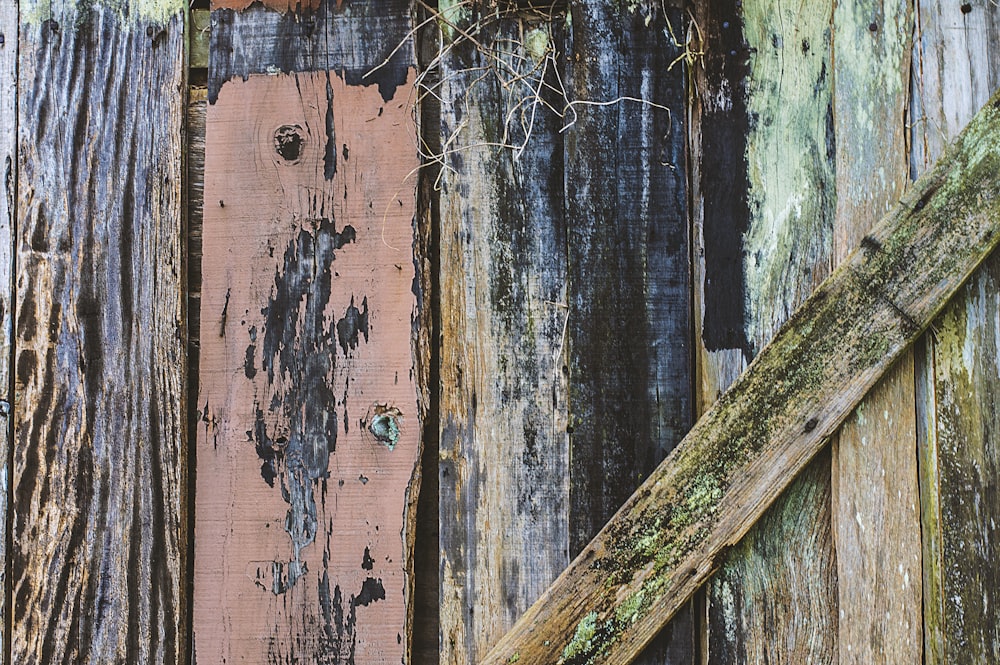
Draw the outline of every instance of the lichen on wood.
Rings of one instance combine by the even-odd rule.
[[[513,652],[531,662],[556,661],[588,613],[597,612],[593,639],[567,663],[627,663],[719,563],[718,556],[735,543],[824,444],[849,412],[1000,241],[1000,196],[996,182],[1000,168],[1000,93],[977,114],[949,152],[866,237],[861,246],[791,317],[751,366],[544,595],[484,660],[487,665],[503,663]],[[641,591],[650,599],[635,604],[635,620],[623,625],[616,613],[630,596]],[[722,489],[718,501],[702,501],[706,485]],[[649,548],[650,535],[658,544]]]

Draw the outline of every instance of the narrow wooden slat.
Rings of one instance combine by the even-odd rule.
[[[17,167],[16,131],[17,95],[17,62],[18,26],[17,3],[12,0],[0,1],[0,175],[2,182],[0,189],[0,526],[0,586],[4,591],[0,600],[0,622],[6,627],[8,587],[7,568],[10,436],[12,432],[11,407],[13,396],[10,392],[11,378],[13,301],[14,237],[16,225],[16,189]],[[0,640],[0,653],[6,651],[8,634],[5,630]]]
[[[15,449],[13,460],[13,601],[11,660],[18,663],[177,663],[185,654],[183,581],[185,541],[183,503],[185,348],[181,229],[182,129],[184,118],[184,4],[176,2],[75,3],[21,2],[18,125],[18,185]]]
[[[417,151],[413,85],[416,76],[407,2],[352,3],[341,10],[331,2],[283,15],[257,4],[237,14],[225,6],[213,9],[206,140],[200,353],[200,378],[194,596],[195,656],[198,662],[267,662],[408,663],[413,533],[422,419],[418,398],[420,338],[414,234]],[[274,49],[288,55],[320,48],[322,71],[259,74],[282,65]],[[223,79],[229,56],[250,58],[246,78]],[[398,44],[398,57],[367,80],[363,74],[381,63]],[[245,40],[267,45],[252,53],[228,48]],[[292,23],[312,26],[289,36],[272,29]]]
[[[848,418],[832,443],[833,524],[836,555],[839,622],[836,644],[839,663],[920,665],[922,657],[921,622],[920,550],[913,359],[908,351]],[[875,222],[897,202],[908,182],[905,128],[909,84],[912,13],[910,2],[856,0],[838,3],[834,16],[834,109],[836,144],[836,215],[834,258],[837,264],[846,259]]]
[[[682,37],[686,18],[678,3],[632,3],[620,6],[600,0],[572,3],[572,31],[566,79],[574,105],[567,111],[565,166],[569,295],[567,334],[570,401],[570,454],[569,551],[574,558],[655,466],[675,447],[693,423],[690,238],[687,208],[686,159],[686,69],[681,59],[683,49],[670,35]],[[688,664],[694,662],[694,613],[686,607],[637,661],[644,664]]]
[[[728,386],[779,326],[829,272],[832,256],[835,198],[832,35],[833,2],[818,2],[790,5],[763,0],[718,0],[701,5],[698,21],[705,35],[705,71],[698,87],[701,103],[701,141],[694,146],[702,161],[698,197],[703,200],[697,286],[701,305],[699,402],[704,410]],[[726,560],[706,589],[707,662],[716,664],[754,662],[763,659],[781,662],[828,662],[834,652],[837,620],[835,559],[831,539],[828,488],[809,486],[814,482],[829,483],[820,460],[789,491]]]
[[[1000,309],[1000,259],[994,255],[977,273],[936,323],[918,359],[920,398],[920,468],[924,569],[924,638],[926,663],[989,662],[1000,659],[1000,644],[996,562],[1000,546],[995,525],[1000,519],[1000,509],[995,490],[1000,457],[993,432],[998,428],[995,403],[1000,384],[1000,370],[995,366]],[[918,40],[914,47],[913,171],[919,174],[942,152],[943,146],[1000,82],[1000,8],[989,2],[946,3],[930,0],[918,2]]]
[[[440,94],[442,102],[441,145],[447,150],[441,178],[441,453],[440,457],[441,599],[441,663],[460,665],[477,662],[568,564],[568,463],[566,345],[567,302],[566,229],[563,208],[563,123],[552,109],[561,110],[565,102],[557,94],[565,52],[565,17],[502,15],[441,6],[445,24]],[[475,43],[460,33],[476,32]]]
[[[614,11],[594,3],[575,7],[572,19],[550,10],[498,13],[457,4],[440,5],[444,29],[442,146],[448,151],[442,181],[442,408],[441,412],[442,662],[475,663],[545,588],[690,425],[689,263],[684,160],[684,67],[669,68],[680,51],[668,38],[662,6]],[[694,635],[688,618],[649,655],[651,662],[690,663]],[[682,12],[671,6],[669,16],[681,35]]]
[[[911,188],[901,205],[865,236],[860,248],[810,297],[746,371],[584,551],[482,662],[487,665],[511,662],[628,663],[719,564],[722,553],[737,542],[829,438],[852,409],[1000,241],[1000,93],[982,109],[935,168]]]

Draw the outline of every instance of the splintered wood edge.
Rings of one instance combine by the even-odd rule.
[[[747,370],[535,604],[485,658],[481,665],[554,663],[568,665],[629,663],[716,568],[726,550],[739,540],[818,451],[892,363],[913,342],[1000,241],[1000,95],[996,94],[971,122],[931,172],[917,181],[900,202],[861,242],[861,247],[801,306]]]

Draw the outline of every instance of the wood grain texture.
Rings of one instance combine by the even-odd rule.
[[[829,272],[832,261],[835,195],[832,38],[833,2],[788,5],[762,0],[735,2],[724,0],[701,5],[699,20],[705,35],[705,70],[700,83],[700,142],[694,148],[702,157],[699,198],[703,200],[700,234],[703,249],[696,264],[701,316],[699,402],[703,410],[727,387],[779,326]],[[834,653],[837,620],[835,559],[829,532],[829,489],[805,486],[825,477],[817,467],[796,482],[740,548],[735,549],[707,588],[707,663],[773,662],[828,662]],[[816,529],[803,529],[803,521],[816,524]]]
[[[641,2],[620,5],[597,0],[572,4],[572,30],[566,79],[573,101],[584,102],[568,109],[565,160],[569,301],[567,333],[570,401],[570,453],[569,552],[574,558],[661,460],[676,446],[693,423],[690,237],[688,217],[685,147],[686,137],[686,67],[678,59],[684,51],[670,37],[672,27],[682,35],[686,18],[677,3]],[[688,606],[637,661],[646,665],[694,663],[694,612]],[[614,105],[596,106],[585,103],[621,100]]]
[[[667,69],[679,51],[665,36],[666,23],[660,3],[639,3],[627,10],[586,3],[574,8],[572,18],[529,11],[498,13],[459,5],[442,5],[445,58],[442,69],[442,145],[448,150],[442,181],[442,414],[441,418],[442,662],[478,662],[689,427],[691,359],[684,147],[684,68]],[[690,663],[693,635],[690,619],[674,628],[648,657],[653,662]],[[681,28],[681,11],[670,8],[670,18]]]
[[[495,15],[460,5],[443,7],[446,58],[442,68],[442,144],[449,150],[442,179],[442,408],[441,412],[442,662],[478,662],[496,640],[540,594],[690,425],[689,269],[684,176],[683,67],[666,71],[678,50],[664,38],[665,20],[659,3],[640,3],[622,16],[596,3],[583,3],[571,18],[526,12]],[[655,662],[690,662],[693,636],[690,619],[648,656]],[[598,108],[586,104],[616,100],[623,95],[635,98]],[[671,9],[671,19],[680,26],[680,10]]]
[[[441,143],[447,151],[441,176],[441,454],[440,458],[441,598],[441,663],[475,664],[569,563],[569,465],[566,325],[567,321],[566,226],[563,209],[563,143],[561,118],[544,105],[563,108],[553,91],[543,89],[544,98],[534,101],[541,84],[557,87],[565,53],[564,16],[554,20],[458,13],[444,8],[443,13],[462,32],[482,22],[474,43],[458,34],[444,44],[447,54],[441,65]]]
[[[18,122],[18,186],[15,450],[13,461],[13,602],[11,660],[18,663],[177,663],[185,652],[183,583],[185,542],[183,504],[185,348],[181,226],[182,132],[185,111],[183,5],[138,2],[76,6],[71,3],[21,4]]]
[[[996,429],[995,398],[1000,381],[995,363],[1000,265],[995,255],[980,269],[940,320],[918,356],[921,496],[924,568],[924,635],[926,663],[989,662],[1000,657],[998,598],[995,582],[998,541],[995,525],[1000,507],[995,493],[998,452],[992,432]],[[1000,85],[1000,9],[990,2],[950,3],[923,1],[917,3],[918,32],[914,48],[912,172],[922,173],[981,101]]]
[[[708,606],[708,625],[717,630],[722,626],[728,639],[722,640],[715,634],[708,653],[711,662],[742,663],[776,663],[825,662],[835,650],[836,636],[831,630],[828,617],[837,608],[831,607],[829,594],[788,593],[789,588],[836,588],[837,578],[829,510],[816,510],[830,502],[830,453],[825,449],[805,469],[798,480],[782,494],[756,525],[734,548],[711,583],[712,601]],[[798,540],[810,543],[819,561],[803,567],[799,552],[774,539],[773,534],[794,531]],[[786,649],[772,637],[754,635],[763,626],[786,639]],[[774,574],[775,568],[784,572],[783,578]]]
[[[412,562],[409,531],[421,428],[412,338],[417,310],[414,255],[415,182],[406,178],[417,162],[412,106],[405,86],[387,101],[375,89],[349,85],[334,72],[259,76],[228,83],[208,113],[206,136],[204,250],[202,301],[195,580],[195,645],[198,662],[264,662],[397,663],[407,658],[409,575]]]
[[[920,664],[922,659],[920,530],[916,446],[916,416],[912,354],[905,354],[845,422],[832,443],[832,508],[836,552],[839,628],[835,639],[839,663]],[[913,18],[909,1],[858,1],[837,3],[834,18],[834,110],[836,145],[836,220],[834,238],[834,261],[843,262],[881,215],[895,205],[908,183],[906,128]]]
[[[410,16],[410,3],[406,0],[353,0],[343,4],[338,0],[322,0],[316,7],[279,14],[256,2],[241,11],[214,4],[211,19],[208,89],[209,101],[214,103],[223,84],[234,78],[246,79],[253,73],[328,71],[338,70],[349,85],[376,86],[383,99],[391,99],[398,87],[406,83],[414,59],[409,32],[413,28]],[[394,51],[399,44],[405,47]]]
[[[901,203],[866,236],[860,248],[817,289],[735,383],[593,541],[482,662],[487,665],[511,662],[628,663],[722,561],[726,548],[734,546],[823,445],[868,390],[943,307],[1000,240],[1000,191],[995,184],[1000,168],[1000,92],[977,115],[934,169],[913,186]]]
[[[14,295],[14,236],[16,224],[17,136],[17,44],[18,26],[17,3],[12,0],[0,1],[0,115],[0,210],[0,525],[0,587],[5,590],[0,601],[0,623],[7,625],[8,578],[7,574],[9,481],[10,473],[9,460],[12,430],[11,405],[13,401],[10,367],[13,347],[12,331]],[[9,633],[5,631],[0,640],[0,652],[6,652]]]

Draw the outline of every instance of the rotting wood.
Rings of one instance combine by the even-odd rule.
[[[736,382],[594,540],[482,662],[486,665],[514,662],[613,663],[627,664],[718,565],[721,554],[741,537],[824,444],[855,405],[940,310],[1000,240],[1000,187],[1000,97],[998,93],[977,115],[934,169],[912,187],[901,203],[862,240],[861,247],[816,290]]]
[[[7,572],[8,550],[9,460],[13,420],[11,416],[13,397],[11,393],[12,323],[14,295],[14,236],[16,225],[16,198],[17,158],[16,139],[18,19],[16,1],[0,1],[0,177],[3,181],[0,185],[0,586],[4,591],[0,596],[0,625],[7,626],[7,603],[9,583]],[[4,630],[0,640],[0,654],[7,650],[8,632]]]
[[[918,352],[918,412],[924,571],[924,662],[935,665],[958,662],[992,662],[1000,659],[1000,598],[997,593],[996,566],[1000,544],[995,525],[1000,519],[1000,507],[995,490],[1000,456],[993,432],[997,431],[996,396],[1000,387],[1000,370],[996,368],[1000,279],[1000,260],[995,254],[981,267],[938,320]],[[912,135],[912,168],[915,173],[923,172],[993,88],[1000,86],[1000,10],[993,2],[975,0],[959,4],[925,0],[918,2],[918,38],[914,46]]]
[[[13,491],[11,663],[176,663],[185,659],[184,530],[184,318],[181,229],[182,131],[184,116],[184,4],[173,0],[129,2],[21,2],[18,121],[16,385]],[[3,52],[17,44],[16,33],[4,36]]]
[[[832,24],[834,2],[788,5],[764,0],[718,0],[698,5],[698,21],[704,33],[705,66],[699,80],[701,137],[694,147],[702,162],[697,197],[702,203],[700,222],[702,249],[696,264],[699,306],[699,406],[705,410],[831,270],[835,205]],[[828,488],[809,487],[812,482],[828,483],[828,469],[810,468],[793,483],[768,514],[724,560],[719,571],[705,587],[705,662],[715,665],[772,660],[776,662],[828,662],[834,652],[837,621],[835,560],[831,538]]]
[[[327,2],[314,13],[278,15],[257,5],[238,14],[224,8],[213,9],[206,134],[204,250],[213,259],[203,263],[195,580],[195,655],[199,662],[320,660],[331,663],[408,661],[413,534],[422,420],[417,392],[421,383],[418,262],[414,256],[416,140],[413,49],[406,37],[409,16],[407,3],[352,3],[341,11]],[[246,37],[277,46],[290,59],[319,45],[322,71],[260,74],[287,65],[266,48],[234,55],[227,45]],[[229,56],[250,58],[246,78],[225,79]],[[377,66],[398,43],[400,56],[365,82],[364,73]],[[284,22],[311,25],[293,36],[268,32]],[[377,8],[382,20],[369,24],[366,17]]]
[[[837,662],[897,665],[918,665],[922,662],[920,552],[913,361],[912,352],[907,351],[860,403],[832,440],[832,509],[836,552],[838,621],[836,638]],[[871,225],[896,204],[908,182],[905,125],[909,86],[911,37],[913,30],[912,6],[908,0],[837,2],[833,21],[836,159],[836,217],[834,239],[834,262],[839,264],[859,244]]]

